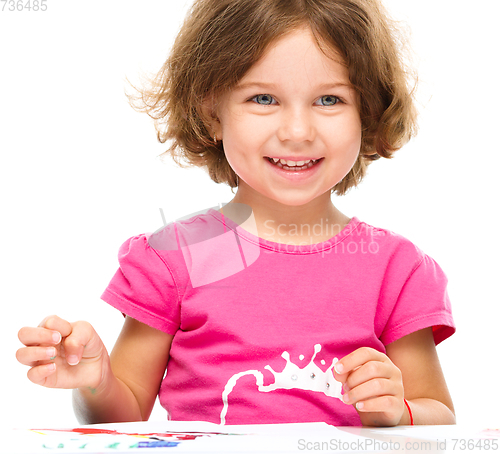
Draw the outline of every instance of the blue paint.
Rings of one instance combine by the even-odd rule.
[[[139,448],[150,448],[169,447],[175,447],[181,442],[175,441],[167,441],[161,440],[159,441],[143,441],[136,443],[138,444],[133,446]]]

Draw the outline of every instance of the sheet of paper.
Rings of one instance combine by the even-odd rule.
[[[224,426],[203,422],[189,422],[168,421],[156,422],[93,425],[76,428],[60,429],[41,427],[30,429],[18,429],[2,433],[3,447],[9,454],[34,454],[51,452],[65,454],[92,452],[134,453],[153,452],[273,452],[277,453],[300,452],[320,445],[327,446],[333,440],[355,443],[360,437],[340,430],[324,423],[266,425]]]
[[[497,429],[465,428],[454,426],[424,426],[385,428],[335,427],[322,423],[233,426],[192,421],[190,422],[167,421],[93,425],[74,428],[43,428],[0,430],[0,452],[8,454],[44,454],[57,453],[66,454],[99,453],[164,453],[185,452],[194,453],[259,452],[266,453],[335,452],[403,452],[410,442],[412,450],[432,452],[448,452],[459,443],[471,443],[480,440],[500,440],[500,433]]]

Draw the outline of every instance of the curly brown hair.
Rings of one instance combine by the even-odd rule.
[[[366,173],[367,165],[380,157],[389,158],[416,133],[416,111],[414,97],[416,79],[405,64],[405,45],[395,24],[388,16],[379,0],[195,0],[174,43],[171,54],[157,75],[134,96],[129,96],[132,105],[138,110],[147,112],[155,121],[158,139],[162,143],[169,141],[169,149],[162,155],[169,154],[180,167],[191,166],[205,167],[213,181],[227,184],[232,188],[237,186],[237,177],[225,158],[223,144],[212,139],[210,120],[204,113],[203,104],[207,99],[216,100],[235,86],[252,66],[262,57],[269,45],[289,32],[306,26],[310,27],[320,49],[326,54],[339,53],[348,69],[350,82],[359,95],[359,106],[362,125],[362,143],[358,159],[346,177],[332,188],[332,192],[342,195],[362,180]]]

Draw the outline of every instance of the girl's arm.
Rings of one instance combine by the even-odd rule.
[[[335,366],[335,378],[344,384],[344,402],[355,406],[363,425],[378,426],[409,425],[411,420],[404,402],[406,398],[411,409],[414,424],[455,424],[455,416],[452,402],[437,355],[431,328],[427,328],[406,336],[386,346],[387,355],[370,348],[361,348],[343,358]]]
[[[404,389],[404,396],[408,402],[412,413],[414,424],[425,424],[440,425],[455,424],[456,422],[453,404],[441,367],[436,350],[431,327],[408,335],[386,346],[387,355],[394,364],[401,371]],[[410,425],[409,414],[405,411],[400,424]]]
[[[73,407],[78,420],[82,423],[87,424],[107,422],[145,421],[149,418],[165,372],[173,336],[150,327],[134,319],[127,317],[120,335],[117,340],[110,356],[110,370],[105,371],[103,381],[97,389],[81,388],[73,390]]]
[[[49,316],[37,328],[31,327],[22,328],[19,333],[19,339],[26,346],[18,350],[17,357],[20,362],[30,367],[28,378],[34,383],[51,388],[73,389],[75,414],[81,423],[123,422],[128,421],[147,420],[150,414],[165,371],[173,336],[154,329],[133,319],[127,317],[120,335],[110,356],[93,327],[87,322],[70,323],[56,316]]]

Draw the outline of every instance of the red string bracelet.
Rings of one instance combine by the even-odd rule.
[[[412,413],[409,405],[407,401],[406,400],[405,398],[404,401],[404,402],[408,410],[410,418],[410,423],[413,427],[414,423]]]

